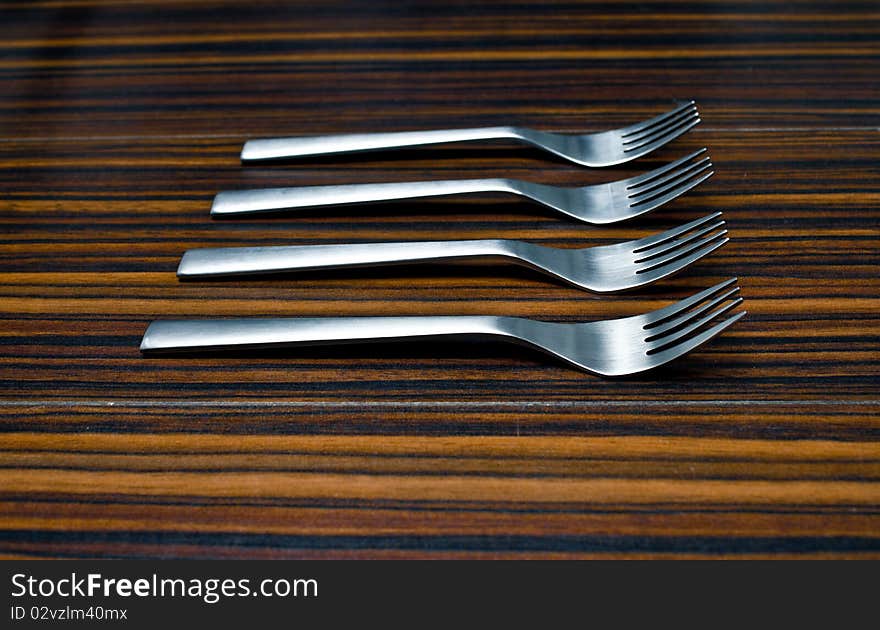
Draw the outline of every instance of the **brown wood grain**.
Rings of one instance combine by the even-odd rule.
[[[271,3],[53,0],[3,3],[0,47],[0,557],[539,558],[880,558],[880,278],[880,88],[880,15],[874,2],[381,2]],[[657,308],[728,277],[738,277],[749,315],[710,345],[659,371],[621,379],[594,378],[529,350],[493,343],[413,344],[143,358],[137,346],[148,322],[161,316],[498,314],[569,322],[623,316]],[[434,265],[202,282],[178,282],[173,271],[188,247],[512,237],[560,247],[582,247],[635,238],[723,210],[732,241],[675,278],[620,296],[594,296],[514,266]],[[706,146],[715,165],[715,177],[675,202],[635,221],[604,228],[575,224],[527,202],[501,195],[376,205],[217,221],[207,216],[214,193],[235,188],[499,176],[572,187],[629,177]],[[667,109],[674,98],[696,98],[704,122],[679,140],[632,164],[601,170],[584,169],[515,145],[496,143],[242,167],[237,150],[249,137],[517,123],[567,133],[624,125]]]

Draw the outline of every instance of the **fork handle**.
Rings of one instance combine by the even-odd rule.
[[[394,341],[443,337],[459,337],[512,336],[506,329],[515,327],[514,318],[487,316],[404,316],[395,317],[270,318],[181,320],[162,320],[151,323],[145,333],[140,348],[142,352],[170,352],[197,349],[216,350],[238,348],[258,348],[355,343],[374,341]]]
[[[496,127],[460,129],[358,134],[329,135],[306,137],[292,137],[248,140],[244,145],[241,152],[241,161],[248,162],[309,156],[361,152],[478,140],[511,138],[516,139],[521,138],[520,130],[513,127],[500,126]]]
[[[188,250],[182,257],[177,273],[180,278],[255,274],[274,272],[357,267],[401,264],[415,262],[439,262],[459,259],[492,258],[502,257],[515,259],[532,258],[529,254],[535,247],[523,242],[501,239],[481,240],[355,244],[260,247],[210,248]]]
[[[451,195],[484,192],[520,192],[515,180],[497,179],[475,179],[366,184],[356,184],[329,186],[313,186],[234,191],[224,191],[215,196],[211,210],[213,216],[237,215],[276,210],[306,208]]]

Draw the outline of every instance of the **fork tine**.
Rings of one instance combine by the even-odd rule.
[[[725,220],[720,220],[699,229],[689,232],[683,233],[682,238],[666,242],[643,253],[642,257],[635,260],[636,263],[649,262],[665,254],[681,248],[681,247],[725,226]]]
[[[667,277],[676,273],[710,254],[727,243],[729,239],[725,238],[714,242],[711,238],[709,245],[692,253],[686,257],[675,259],[669,264],[662,266],[656,266],[646,270],[641,270],[637,272],[638,284],[635,286],[643,286]]]
[[[721,316],[743,303],[743,297],[737,297],[718,309],[711,312],[704,316],[694,320],[683,328],[675,331],[665,336],[659,337],[655,335],[652,341],[648,343],[652,348],[648,350],[648,354],[652,354],[665,348],[669,347],[686,338],[716,318]]]
[[[660,325],[649,328],[650,336],[644,340],[650,342],[665,337],[679,328],[691,322],[716,308],[718,306],[728,300],[740,291],[740,288],[737,286],[732,289],[720,295],[708,302],[688,311],[679,317],[669,320]]]
[[[737,278],[732,278],[666,307],[644,314],[642,318],[648,320],[644,327],[646,329],[654,327],[690,308],[701,303],[716,294],[737,282]]]
[[[704,147],[684,157],[652,171],[625,180],[627,190],[637,188],[646,183],[650,182],[671,170],[675,169],[691,160],[701,154],[706,152],[708,149]]]
[[[685,126],[678,128],[672,132],[648,144],[637,146],[632,146],[623,149],[623,152],[631,155],[627,155],[627,159],[635,159],[647,154],[656,149],[666,144],[672,140],[680,136],[701,122],[700,118],[697,118]]]
[[[622,146],[624,149],[635,148],[652,143],[656,140],[689,123],[700,120],[698,115],[695,113],[691,116],[683,117],[645,133],[639,137],[622,141]]]
[[[645,200],[641,200],[631,204],[630,209],[638,211],[638,214],[643,214],[667,203],[673,200],[694,188],[709,178],[714,175],[714,171],[709,171],[697,179],[688,181],[664,195],[655,197]]]
[[[648,355],[648,360],[645,369],[657,367],[675,359],[691,351],[716,336],[731,325],[747,314],[747,311],[742,311],[732,316],[726,320],[710,328],[696,336],[688,339],[679,344],[652,354]]]
[[[660,123],[654,125],[644,130],[628,136],[622,137],[622,141],[624,145],[631,144],[639,144],[648,141],[653,137],[661,135],[670,129],[700,116],[695,108],[694,108],[676,115]]]
[[[677,184],[692,178],[713,166],[709,156],[676,171],[668,173],[641,187],[631,192],[628,197],[634,199],[649,200],[653,197],[660,196]]]
[[[665,120],[685,110],[696,106],[695,101],[691,100],[671,110],[652,118],[630,126],[620,129],[621,134],[625,137]]]
[[[634,247],[633,252],[638,253],[673,240],[677,237],[693,230],[701,227],[721,217],[723,213],[719,211],[663,232],[642,238],[631,242]]]
[[[720,245],[726,244],[729,240],[726,229],[722,231],[689,246],[677,249],[666,255],[643,264],[635,273],[638,274],[646,273],[656,269],[659,269],[671,263],[677,263],[680,259],[684,259],[694,253],[700,253],[694,260],[698,259],[718,248],[712,247],[716,242]],[[694,261],[683,260],[684,264],[673,270],[674,271]],[[704,247],[712,248],[702,253],[696,252]]]

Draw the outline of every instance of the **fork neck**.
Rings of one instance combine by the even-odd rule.
[[[499,126],[478,129],[457,130],[453,133],[459,134],[455,140],[492,139],[513,139],[532,146],[543,149],[569,160],[581,162],[577,154],[578,136],[558,134],[540,131],[526,127],[512,126]]]

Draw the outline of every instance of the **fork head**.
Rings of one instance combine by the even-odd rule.
[[[702,148],[680,159],[639,176],[598,185],[593,185],[569,190],[564,209],[558,203],[556,208],[577,219],[594,224],[608,224],[627,220],[647,213],[673,200],[699,185],[714,174],[710,158],[705,154],[708,149]]]
[[[568,325],[574,327],[574,334],[566,335],[566,342],[554,344],[553,353],[586,370],[606,376],[620,376],[642,372],[665,364],[691,351],[716,336],[747,313],[742,311],[726,318],[722,317],[744,301],[738,295],[735,277],[667,307],[641,315],[619,319]]]
[[[616,292],[647,285],[678,272],[724,245],[729,240],[721,212],[717,212],[699,219],[666,231],[643,238],[616,244],[581,249],[557,250],[569,256],[565,264],[566,273],[556,273],[573,284],[597,293]]]
[[[701,121],[695,102],[691,100],[670,111],[645,121],[623,128],[597,133],[568,137],[565,147],[565,157],[584,166],[604,167],[631,161],[645,155],[666,144],[689,130]]]

